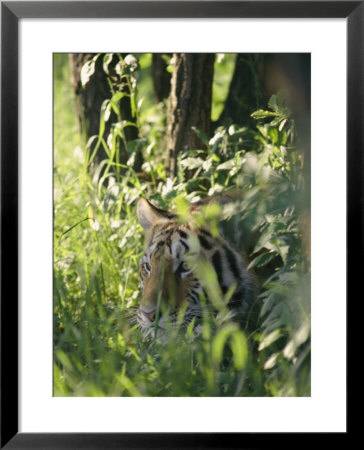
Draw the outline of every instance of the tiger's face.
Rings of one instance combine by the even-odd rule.
[[[142,295],[136,319],[146,335],[152,335],[161,329],[167,331],[169,327],[185,329],[194,319],[194,331],[200,333],[200,327],[197,319],[202,317],[202,309],[216,317],[233,318],[246,326],[249,316],[249,312],[256,294],[256,285],[254,277],[247,269],[247,264],[241,251],[219,234],[213,236],[208,226],[197,226],[196,218],[201,210],[201,204],[191,205],[191,223],[180,224],[175,214],[155,207],[145,199],[140,199],[137,206],[138,219],[145,231],[146,249],[139,263],[142,291]],[[166,338],[168,333],[162,333]],[[215,201],[211,198],[208,202]]]
[[[143,331],[155,330],[157,321],[157,327],[163,329],[169,326],[181,326],[189,324],[194,317],[202,315],[199,298],[199,294],[202,290],[200,283],[193,273],[194,261],[198,258],[199,252],[198,240],[194,239],[194,233],[188,226],[178,224],[174,215],[156,208],[144,199],[138,201],[137,211],[139,220],[145,231],[146,237],[146,250],[139,262],[139,266],[142,290],[142,297],[137,314],[137,320]]]

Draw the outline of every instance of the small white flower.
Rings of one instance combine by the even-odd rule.
[[[100,224],[95,218],[93,221],[92,219],[91,226],[94,231],[99,231],[100,229]]]

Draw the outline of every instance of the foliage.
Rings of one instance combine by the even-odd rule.
[[[226,128],[217,128],[211,138],[196,130],[207,149],[180,153],[177,178],[166,179],[162,149],[165,118],[165,104],[154,105],[151,98],[144,100],[140,93],[149,91],[151,58],[143,54],[119,59],[119,76],[130,85],[140,137],[136,142],[125,142],[130,158],[126,165],[115,163],[116,136],[122,136],[124,123],[113,123],[107,143],[103,139],[103,125],[108,119],[108,109],[113,108],[117,112],[117,92],[104,102],[100,115],[100,134],[94,138],[107,150],[108,157],[91,175],[88,168],[93,157],[77,135],[73,118],[71,90],[67,83],[69,76],[65,55],[55,55],[55,79],[54,256],[54,395],[61,396],[291,396],[310,395],[310,296],[309,255],[303,221],[307,206],[308,188],[303,177],[302,154],[295,144],[295,128],[282,94],[271,97],[266,111],[260,110],[251,115],[258,121],[255,129],[232,124]],[[172,329],[169,341],[145,340],[132,320],[140,295],[138,261],[143,251],[143,232],[136,218],[135,206],[138,198],[145,195],[158,206],[169,209],[176,208],[180,215],[188,214],[188,203],[232,190],[239,193],[236,201],[223,207],[222,212],[228,236],[241,248],[245,248],[260,285],[260,291],[254,310],[251,330],[241,330],[227,317],[204,314],[202,334],[196,335],[191,327],[184,333]],[[136,150],[144,153],[143,177],[133,171],[132,163]],[[223,104],[226,93],[215,89],[214,106]],[[226,71],[215,71],[215,85],[221,84]],[[92,62],[85,70],[85,83],[92,74]],[[216,221],[216,213],[206,213],[204,220]]]

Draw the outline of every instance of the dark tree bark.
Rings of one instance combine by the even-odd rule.
[[[311,71],[310,54],[306,53],[284,54],[275,53],[271,54],[238,54],[235,67],[228,94],[223,111],[215,126],[235,124],[256,127],[256,121],[250,117],[251,113],[260,108],[266,109],[269,98],[281,90],[285,92],[287,102],[292,112],[292,116],[295,120],[300,143],[304,151],[305,171],[310,172],[310,153],[309,149],[310,135],[310,111],[311,105],[310,100],[311,96],[310,75]]]
[[[111,72],[108,76],[103,69],[103,54],[96,60],[95,71],[86,85],[82,87],[81,76],[81,70],[83,66],[95,56],[95,54],[77,53],[70,55],[71,79],[73,90],[75,94],[75,106],[81,132],[87,141],[92,136],[99,134],[101,105],[105,99],[110,99],[113,94],[112,90],[113,82],[113,67],[117,61],[115,55],[109,67]],[[111,125],[121,119],[130,122],[135,123],[135,119],[133,116],[129,97],[124,96],[119,103],[120,117],[119,119],[112,109],[108,120],[105,124],[105,129],[103,137],[106,142],[111,129]],[[124,132],[126,141],[131,141],[139,137],[137,126],[126,126]],[[128,160],[129,156],[122,140],[118,138],[118,142],[120,153],[120,162],[124,163]],[[105,159],[107,155],[103,147],[100,146],[96,155],[95,160],[96,164]],[[134,168],[139,171],[142,163],[141,153],[138,153],[135,161]],[[130,94],[128,86],[124,83],[121,87],[114,83],[114,88]]]
[[[291,110],[294,119],[297,136],[297,148],[302,151],[303,163],[303,172],[305,183],[304,185],[305,193],[301,207],[301,216],[303,235],[303,239],[308,259],[310,258],[310,243],[311,239],[310,232],[310,214],[311,210],[310,206],[311,164],[311,55],[308,53],[296,53],[292,54],[287,53],[283,54],[266,54],[263,75],[264,82],[268,96],[272,95],[281,89],[285,90],[287,102]]]
[[[215,126],[235,124],[243,126],[255,126],[256,122],[250,116],[253,112],[261,107],[265,97],[261,73],[263,66],[263,59],[261,55],[255,54],[237,54],[234,72],[230,85],[228,95],[225,102],[224,108]]]
[[[102,62],[100,57],[96,63],[95,72],[85,87],[82,87],[81,78],[81,70],[83,66],[95,56],[96,54],[84,53],[69,54],[71,70],[71,77],[72,87],[75,94],[75,104],[80,130],[86,139],[99,133],[100,115],[100,110],[102,103],[106,98],[110,98],[111,94],[110,88],[107,81],[107,77],[102,67]],[[108,128],[105,133],[109,131]]]
[[[195,127],[208,135],[210,131],[211,117],[212,85],[215,54],[174,54],[175,63],[171,83],[171,89],[168,101],[167,128],[167,149],[166,168],[168,176],[172,178],[176,172],[177,154],[182,151],[204,148],[204,145],[193,129]]]
[[[311,57],[309,53],[280,54],[266,54],[265,58],[263,74],[263,79],[268,98],[280,90],[284,90],[287,103],[291,110],[292,117],[295,121],[295,126],[297,133],[297,141],[302,152],[304,163],[304,174],[309,185],[311,166],[310,160],[311,122]]]
[[[170,91],[171,85],[171,74],[167,70],[167,63],[161,53],[153,53],[152,58],[152,73],[153,83],[154,89],[155,99],[157,103],[161,102],[168,97]]]

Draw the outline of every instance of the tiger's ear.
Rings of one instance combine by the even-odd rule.
[[[157,222],[169,220],[175,218],[175,214],[163,210],[155,207],[149,201],[144,198],[140,198],[137,204],[137,214],[139,222],[146,231],[150,230]]]

